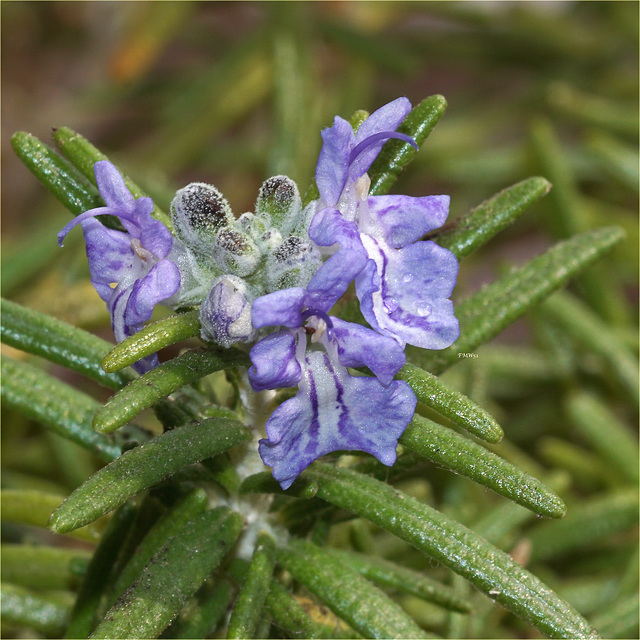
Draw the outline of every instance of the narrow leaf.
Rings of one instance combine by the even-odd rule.
[[[156,638],[171,622],[191,597],[216,568],[231,549],[242,529],[242,517],[223,506],[214,510],[207,511],[186,526],[179,537],[171,538],[147,566],[140,577],[123,595],[109,611],[93,633],[91,638]]]
[[[189,351],[155,368],[133,381],[109,400],[96,414],[93,420],[93,428],[102,433],[109,433],[126,424],[142,411],[181,388],[213,372],[235,366],[248,365],[249,360],[247,355],[237,350],[200,350],[198,351]]]
[[[21,587],[9,584],[2,584],[0,588],[0,597],[2,621],[6,626],[13,625],[34,630],[49,637],[56,638],[61,637],[66,625],[70,609],[70,604],[63,601],[59,598],[25,589]]]
[[[110,159],[95,147],[84,137],[67,127],[61,127],[54,130],[53,137],[58,147],[62,152],[92,184],[96,184],[94,170],[94,164],[98,161]],[[168,229],[172,230],[171,218],[154,203],[154,208],[151,215],[165,225]],[[127,176],[123,175],[125,183],[135,199],[149,195],[143,191]]]
[[[578,613],[538,579],[519,565],[509,556],[489,544],[470,530],[433,509],[381,482],[341,468],[317,462],[304,473],[319,482],[318,495],[328,502],[367,519],[407,542],[464,577],[483,593],[532,624],[542,632],[553,637],[598,638],[598,633]]]
[[[540,515],[553,518],[562,518],[566,511],[566,507],[561,499],[539,481],[483,447],[449,429],[423,417],[416,415],[399,440],[402,445],[437,464],[469,478],[483,485]]]
[[[235,603],[229,623],[227,634],[227,638],[250,638],[261,637],[255,634],[262,616],[264,607],[269,591],[275,564],[275,543],[272,537],[264,532],[260,532],[257,539],[255,548],[245,581]]]
[[[575,297],[563,292],[556,295],[549,299],[542,308],[544,312],[560,325],[577,341],[588,349],[596,353],[607,362],[620,385],[637,405],[640,399],[639,394],[639,381],[637,361],[631,353],[619,339],[616,333]]]
[[[180,613],[178,617],[162,635],[164,637],[184,639],[199,639],[211,637],[215,632],[227,611],[233,595],[233,588],[228,580],[222,580],[213,584],[206,584],[196,593],[191,602]]]
[[[123,386],[134,376],[130,373],[125,372],[118,374],[106,373],[101,366],[101,359],[113,345],[96,336],[46,314],[38,312],[3,298],[1,304],[1,334],[3,342],[15,348],[34,354],[78,372],[115,390]]]
[[[41,212],[37,226],[30,229],[28,235],[14,237],[8,242],[9,234],[5,237],[5,246],[2,253],[0,271],[0,289],[5,297],[12,297],[21,293],[28,284],[34,283],[52,269],[56,258],[69,254],[63,253],[55,240],[57,234],[65,225],[68,221],[68,213],[57,211],[57,204],[50,203],[54,205]],[[83,240],[81,236],[75,234],[65,245],[70,248],[76,249]]]
[[[211,418],[166,432],[150,441],[126,452],[119,458],[96,473],[70,495],[51,517],[50,525],[56,532],[66,532],[93,521],[102,515],[123,504],[133,496],[167,478],[189,465],[227,450],[248,440],[250,435],[240,422],[221,418]]]
[[[271,493],[306,499],[311,499],[317,494],[317,483],[302,477],[297,478],[289,489],[285,492],[274,478],[271,472],[260,472],[249,476],[242,482],[238,493]]]
[[[636,593],[621,600],[609,606],[607,611],[601,613],[596,617],[594,617],[593,622],[601,632],[604,638],[635,638],[638,633],[639,617],[639,609],[638,607],[639,595],[637,591]]]
[[[92,208],[102,206],[103,203],[96,188],[87,181],[76,168],[52,149],[30,134],[25,132],[16,132],[11,139],[11,143],[16,153],[28,168],[53,194],[57,199],[75,215]]]
[[[628,530],[637,525],[638,519],[638,489],[634,489],[607,493],[590,499],[571,509],[566,518],[562,521],[541,523],[527,534],[532,546],[532,560],[542,561],[568,554],[579,552],[605,537]]]
[[[118,510],[111,519],[90,562],[81,588],[73,608],[65,635],[66,638],[87,638],[93,629],[95,624],[99,606],[107,585],[120,548],[134,520],[137,508],[130,504]]]
[[[299,540],[291,540],[285,549],[278,549],[278,562],[337,615],[349,623],[354,629],[367,638],[420,638],[429,637],[400,607],[353,569],[333,557],[315,545]]]
[[[628,427],[620,422],[607,406],[594,395],[585,391],[572,394],[567,401],[567,410],[576,428],[581,434],[611,467],[622,473],[632,483],[637,486],[639,479],[638,459],[639,460],[638,442]]]
[[[445,383],[439,378],[411,364],[406,364],[395,377],[408,383],[416,395],[419,401],[450,420],[472,434],[489,442],[498,443],[504,435],[502,430],[493,417],[468,397],[452,388]]]
[[[27,588],[33,588],[43,590],[76,590],[81,582],[80,568],[86,568],[91,555],[88,551],[77,549],[68,549],[41,545],[17,544],[3,543],[1,550],[1,561],[2,581],[15,584]]]
[[[637,193],[639,188],[638,170],[639,166],[639,158],[637,146],[623,143],[617,138],[598,132],[592,134],[587,144],[597,157],[604,170],[615,180]]]
[[[598,259],[624,238],[624,232],[619,227],[607,227],[583,233],[559,243],[541,255],[473,295],[457,306],[456,313],[461,325],[461,335],[454,345],[442,351],[427,353],[412,347],[411,352],[422,367],[438,374],[458,360],[458,354],[471,352],[480,345],[494,337],[515,320],[534,307],[578,273]]]
[[[3,299],[2,304],[2,340],[18,348],[43,357],[74,370],[114,389],[122,388],[128,381],[135,379],[137,375],[131,370],[108,374],[102,369],[101,360],[109,350],[113,348],[112,344],[73,326]],[[168,400],[160,400],[153,408],[165,428],[171,428],[189,421],[198,415],[200,407],[193,409],[193,394],[180,393]],[[147,436],[138,429],[134,429],[136,440],[146,440]]]
[[[343,633],[343,629],[325,625],[313,619],[299,601],[293,596],[277,581],[273,579],[266,604],[267,609],[278,629],[285,632],[288,637],[301,639],[310,638],[348,638],[355,637],[353,633]]]
[[[121,450],[105,436],[94,432],[90,427],[92,418],[99,406],[97,402],[85,394],[54,378],[38,368],[26,363],[16,361],[3,357],[1,366],[3,382],[1,389],[2,397],[5,407],[10,407],[45,425],[60,435],[73,441],[82,446],[95,452],[105,461],[111,461],[120,455]]]
[[[128,562],[117,577],[111,588],[111,605],[139,576],[144,568],[169,539],[179,534],[186,524],[197,517],[206,508],[208,499],[204,490],[200,488],[195,488],[168,510],[153,526],[137,547],[131,554]]]
[[[532,177],[505,189],[484,202],[464,216],[456,220],[453,226],[448,229],[446,225],[443,229],[433,232],[429,237],[433,239],[441,246],[449,250],[459,259],[467,256],[486,243],[495,235],[514,222],[534,203],[549,192],[552,185],[543,177]]]
[[[384,146],[369,170],[368,174],[371,179],[370,195],[379,195],[387,193],[405,167],[412,161],[417,152],[414,147],[407,143],[396,139],[391,139]],[[425,141],[445,111],[447,103],[444,97],[440,95],[434,95],[425,99],[414,107],[397,129],[397,131],[410,136],[420,145]]]
[[[102,359],[102,366],[105,371],[110,373],[118,371],[160,350],[183,340],[200,334],[199,309],[166,318],[150,324],[118,344]]]
[[[0,494],[2,505],[2,521],[30,525],[43,528],[47,527],[49,519],[52,513],[63,502],[63,496],[48,494],[32,490],[24,490],[4,489]],[[100,538],[101,528],[95,524],[90,525],[76,529],[67,535],[95,544]]]
[[[329,552],[334,556],[357,571],[366,578],[378,584],[410,594],[448,609],[461,612],[468,612],[473,608],[470,600],[459,597],[452,588],[424,576],[418,572],[375,556],[368,554],[349,552],[330,548]]]
[[[557,237],[563,239],[591,228],[588,211],[583,201],[571,162],[567,156],[550,122],[546,120],[537,120],[532,127],[532,141],[541,169],[554,186],[550,196],[551,209],[547,218],[549,226]],[[587,299],[599,313],[613,323],[619,324],[621,319],[629,316],[623,296],[613,282],[613,274],[608,272],[605,266],[600,265],[580,275],[579,279]],[[634,171],[637,179],[637,167]]]
[[[585,93],[564,82],[555,82],[550,87],[548,93],[548,100],[551,107],[561,113],[567,116],[573,121],[578,121],[587,126],[601,128],[619,134],[637,137],[639,124],[637,114],[637,106],[626,104],[615,98]]]
[[[533,147],[542,171],[551,181],[554,187],[552,194],[550,198],[554,203],[554,215],[549,217],[549,224],[557,237],[565,238],[585,230],[587,226],[586,213],[580,203],[580,194],[573,178],[571,165],[550,122],[541,118],[532,125],[532,137]]]

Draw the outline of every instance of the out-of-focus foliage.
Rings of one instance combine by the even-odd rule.
[[[161,429],[151,414],[141,413],[115,442],[90,430],[88,421],[109,396],[91,378],[115,390],[126,382],[125,373],[102,373],[96,367],[109,345],[3,303],[3,447],[3,635],[86,636],[98,623],[97,636],[163,632],[169,637],[206,637],[225,625],[227,606],[272,587],[264,603],[266,626],[239,605],[231,630],[259,637],[346,637],[398,629],[455,637],[532,637],[537,631],[567,635],[569,615],[553,600],[512,607],[519,618],[472,589],[460,574],[477,586],[527,567],[607,637],[638,637],[637,525],[638,6],[637,2],[272,2],[2,3],[3,100],[2,293],[5,298],[111,340],[107,312],[89,282],[79,232],[59,251],[54,237],[70,213],[36,182],[8,145],[14,130],[25,130],[51,145],[51,126],[77,130],[110,157],[166,210],[176,189],[193,180],[214,183],[238,212],[252,209],[259,185],[270,175],[286,173],[304,187],[311,183],[322,127],[359,109],[371,110],[401,94],[416,104],[427,95],[443,94],[449,107],[392,191],[451,194],[452,221],[477,208],[462,224],[444,229],[442,242],[464,255],[454,299],[475,333],[462,334],[473,353],[411,354],[416,365],[443,375],[437,384],[415,367],[404,372],[423,388],[419,416],[403,437],[405,452],[391,471],[364,460],[350,467],[372,477],[365,483],[346,470],[314,467],[295,497],[274,499],[282,524],[309,541],[275,552],[264,538],[249,563],[218,567],[241,525],[228,509],[206,510],[202,495],[185,491],[195,483],[217,483],[233,494],[239,483],[223,446],[184,431],[197,440],[187,461],[208,463],[180,470],[175,480],[134,503],[129,498],[167,475],[127,476],[88,516],[81,500],[77,522],[94,524],[62,534],[46,531],[47,518],[65,497],[123,449],[133,449],[95,479],[135,467],[139,444]],[[154,407],[164,426],[182,424],[207,411],[214,423],[234,425],[235,382],[216,372]],[[175,586],[175,600],[162,602],[152,627],[134,627],[146,614],[131,575],[143,575],[155,593]],[[407,496],[394,522],[370,514],[357,500],[368,492],[382,503],[391,483]],[[506,553],[492,568],[486,543],[441,551],[460,522]],[[454,430],[470,428],[456,413],[474,412],[475,435],[505,431],[499,444],[472,442]],[[479,563],[471,577],[446,554],[475,548]],[[356,611],[348,601],[390,602],[380,589],[394,595],[385,621],[374,607]],[[431,536],[421,541],[411,524],[437,509]],[[489,450],[476,466],[455,460],[472,446]],[[552,490],[564,500],[567,516],[539,522],[533,513],[561,515]],[[240,491],[280,493],[260,477]],[[620,231],[596,231],[612,225],[623,228],[627,238],[605,257],[584,269],[619,240]],[[282,588],[282,566],[308,591]],[[512,469],[517,486],[486,492]],[[534,269],[511,270],[549,249]],[[151,441],[167,459],[174,459],[163,438]],[[108,523],[93,519],[125,501]],[[568,289],[539,302],[576,272]],[[486,587],[484,592],[504,603],[509,596]],[[215,398],[216,409],[202,409],[202,397]],[[218,578],[190,595],[213,570]],[[166,572],[163,562],[177,563],[180,574]],[[179,347],[169,347],[161,359],[177,357]],[[490,343],[496,331],[525,314]],[[73,526],[58,516],[60,533]],[[440,558],[437,565],[413,547]],[[107,620],[103,614],[125,592]],[[160,563],[146,563],[157,551]]]

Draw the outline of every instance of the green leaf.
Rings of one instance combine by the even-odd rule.
[[[68,549],[38,545],[3,543],[1,550],[1,559],[2,581],[28,588],[43,590],[74,590],[78,588],[81,580],[80,568],[86,568],[91,555],[88,551],[77,549]]]
[[[108,583],[121,545],[133,523],[136,513],[136,508],[131,504],[122,506],[114,515],[105,530],[90,562],[71,614],[69,623],[64,638],[87,638],[94,628],[99,606]]]
[[[32,490],[26,490],[4,489],[0,494],[2,505],[2,521],[30,525],[43,528],[47,527],[49,519],[52,513],[63,501],[63,496],[54,495]],[[95,524],[91,524],[68,533],[67,535],[95,544],[100,539],[101,529]]]
[[[70,608],[70,604],[55,596],[43,594],[10,584],[2,584],[0,588],[0,596],[2,621],[6,626],[15,625],[28,628],[49,637],[60,638],[66,626]]]
[[[207,507],[208,499],[204,490],[200,488],[194,488],[167,511],[152,527],[137,547],[131,552],[129,560],[120,573],[111,587],[111,606],[124,591],[131,586],[154,556],[167,542],[171,538],[179,534],[188,522],[196,518]]]
[[[1,334],[3,342],[15,348],[34,354],[78,372],[112,389],[119,389],[134,377],[131,372],[124,372],[120,374],[106,373],[101,366],[101,360],[112,345],[96,336],[45,314],[35,311],[11,301],[2,298],[1,305]]]
[[[536,448],[542,461],[550,466],[566,470],[571,476],[574,483],[582,488],[590,490],[604,486],[612,486],[625,484],[619,473],[595,454],[582,446],[576,445],[564,439],[547,436],[539,439]]]
[[[519,531],[523,524],[533,520],[534,514],[529,510],[513,502],[500,502],[484,510],[469,526],[476,533],[490,543],[505,549],[505,544],[512,544],[515,536],[519,536]],[[550,476],[549,483],[554,490],[567,489],[569,482],[569,478],[561,472]]]
[[[30,134],[25,132],[16,132],[11,139],[11,143],[16,153],[28,168],[53,194],[57,199],[75,215],[96,207],[103,206],[103,202],[96,188],[87,181],[76,168],[52,149]]]
[[[550,197],[554,203],[553,217],[549,216],[549,223],[556,236],[565,238],[585,230],[587,226],[586,213],[580,202],[580,194],[572,174],[572,167],[550,122],[541,118],[533,123],[531,133],[534,150],[543,173],[548,176],[554,188]]]
[[[233,588],[227,580],[222,580],[211,584],[206,583],[196,594],[191,601],[180,613],[178,617],[162,635],[164,637],[184,639],[199,639],[211,637],[226,614],[233,595]]]
[[[392,638],[396,637],[415,638],[429,637],[400,607],[353,569],[336,559],[325,551],[308,542],[291,539],[285,549],[279,549],[277,554],[278,562],[337,615],[349,623],[354,629],[367,638]]]
[[[612,98],[582,92],[563,82],[556,82],[549,87],[548,100],[551,107],[560,113],[566,115],[573,121],[578,121],[585,125],[598,127],[620,134],[637,137],[638,133],[637,105],[626,105],[620,101]]]
[[[249,476],[242,482],[238,491],[242,494],[255,493],[270,493],[290,496],[305,499],[311,499],[317,494],[317,483],[301,477],[296,479],[291,487],[285,492],[274,478],[271,472],[260,472]]]
[[[367,519],[407,542],[464,577],[485,594],[551,637],[582,638],[595,638],[599,635],[579,614],[538,579],[515,562],[511,557],[492,546],[466,527],[431,508],[381,482],[341,468],[316,462],[304,473],[319,483],[318,496],[334,505]]]
[[[402,445],[437,464],[469,478],[483,485],[540,515],[553,518],[560,518],[565,515],[566,507],[561,499],[539,481],[483,447],[449,429],[423,417],[416,415],[399,440]]]
[[[273,620],[275,625],[289,637],[302,639],[309,638],[350,638],[355,637],[354,633],[347,633],[344,629],[326,625],[314,620],[300,603],[277,581],[273,579],[266,604],[267,609]]]
[[[371,180],[370,195],[381,195],[387,193],[405,167],[413,160],[417,153],[414,147],[407,143],[396,139],[391,139],[386,143],[369,169],[368,174]],[[440,95],[433,95],[425,99],[414,107],[397,129],[397,131],[410,136],[420,145],[425,141],[443,114],[447,106],[446,99]]]
[[[593,622],[601,632],[604,638],[635,638],[638,633],[639,615],[639,610],[638,605],[639,595],[636,590],[636,593],[610,605],[606,611],[593,618]]]
[[[109,433],[126,424],[141,412],[172,393],[197,380],[216,371],[236,366],[248,366],[250,361],[247,354],[233,349],[231,350],[210,350],[188,351],[173,359],[162,364],[134,380],[110,399],[96,414],[93,420],[93,428],[102,433]]]
[[[3,299],[2,304],[2,340],[13,346],[46,358],[52,361],[79,372],[114,389],[118,389],[138,376],[131,370],[114,373],[107,373],[102,369],[101,359],[113,348],[112,344],[73,326]],[[186,390],[170,400],[160,400],[153,408],[164,427],[170,428],[191,420],[199,414],[200,406],[194,409],[194,396],[186,394]],[[135,430],[135,439],[144,440],[148,437],[139,430]]]
[[[453,589],[441,583],[426,577],[418,572],[370,554],[349,552],[336,549],[329,549],[329,553],[357,571],[366,578],[380,585],[411,594],[426,601],[454,611],[467,612],[472,609],[472,603],[467,599],[459,597]]]
[[[95,163],[102,160],[109,160],[109,158],[95,147],[85,138],[68,127],[61,127],[54,130],[53,137],[57,145],[62,152],[92,184],[96,184],[94,169]],[[173,229],[170,217],[155,204],[151,216],[163,223],[170,231]],[[127,187],[135,198],[148,197],[148,194],[143,191],[127,176],[121,173]],[[85,210],[93,207],[86,207]]]
[[[639,188],[638,170],[639,162],[638,150],[636,145],[628,145],[613,137],[602,133],[596,132],[591,135],[588,141],[588,145],[598,159],[604,170],[615,180],[637,193]]]
[[[586,391],[582,391],[572,394],[567,401],[567,412],[578,431],[601,456],[608,466],[622,473],[631,484],[637,485],[640,479],[638,464],[639,457],[638,442],[628,427],[621,423],[618,419],[598,397]]]
[[[68,213],[57,211],[57,205],[53,205],[51,213],[47,210],[41,211],[37,226],[33,226],[28,235],[15,237],[7,234],[1,258],[0,277],[0,289],[5,297],[11,297],[20,294],[28,284],[34,283],[47,272],[52,269],[56,258],[64,256],[63,252],[55,240],[57,234],[65,225],[68,221]],[[79,234],[72,237],[65,243],[69,248],[79,246],[84,238]],[[10,236],[12,241],[7,241]]]
[[[123,504],[133,496],[167,478],[189,465],[227,450],[245,442],[250,438],[250,434],[240,422],[221,418],[211,418],[169,431],[140,446],[125,452],[122,456],[96,473],[70,495],[51,517],[50,526],[57,532],[66,532],[93,521],[102,515]]]
[[[437,242],[437,244],[449,250],[459,259],[467,256],[489,241],[495,235],[514,222],[534,203],[549,192],[552,185],[543,177],[531,177],[503,190],[478,206],[464,216],[456,220],[450,229],[446,225],[440,230],[433,232],[429,237]]]
[[[638,489],[634,489],[607,493],[585,501],[570,510],[566,518],[562,521],[541,523],[527,534],[532,546],[531,558],[535,561],[543,561],[563,555],[579,552],[605,537],[628,530],[637,525],[638,519]]]
[[[563,238],[588,230],[591,226],[587,209],[584,203],[575,178],[572,165],[555,133],[551,124],[545,120],[539,120],[532,126],[532,141],[541,169],[553,184],[550,200],[552,206],[547,217],[548,224],[556,237]],[[629,316],[623,295],[612,281],[614,276],[602,264],[579,276],[586,296],[592,306],[611,322],[619,324],[619,318],[624,318]]]
[[[640,401],[639,390],[639,381],[637,361],[621,341],[615,332],[576,298],[562,291],[549,299],[542,308],[545,313],[564,328],[575,340],[588,349],[596,353],[607,362],[620,385],[636,404]]]
[[[241,516],[224,507],[207,511],[186,525],[179,537],[172,537],[146,567],[137,581],[131,586],[108,612],[92,634],[92,638],[156,638],[170,623],[200,586],[212,573],[232,548],[241,530],[243,521]]]
[[[93,431],[89,426],[99,404],[87,395],[50,376],[43,371],[27,363],[19,362],[3,357],[1,366],[3,382],[1,392],[5,407],[13,408],[48,427],[56,433],[75,442],[80,445],[95,452],[105,461],[111,461],[120,455],[121,450],[106,437]]]
[[[452,388],[437,377],[411,364],[406,364],[395,377],[398,379],[403,380],[409,384],[420,402],[428,406],[439,414],[444,416],[462,428],[480,438],[493,443],[498,443],[504,435],[502,429],[490,415],[468,397]]]
[[[199,309],[168,317],[150,324],[118,344],[101,360],[104,371],[111,373],[133,364],[139,360],[180,341],[199,335],[200,331]]]
[[[256,632],[269,591],[275,564],[275,542],[270,535],[262,531],[258,536],[252,559],[244,583],[234,606],[229,623],[227,634],[227,638],[252,638],[257,637]]]
[[[451,347],[440,351],[427,353],[412,347],[410,353],[421,366],[436,374],[440,373],[459,359],[458,354],[471,352],[477,347],[493,338],[507,326],[542,301],[571,278],[598,259],[624,238],[624,232],[619,227],[607,227],[583,233],[559,243],[544,253],[468,298],[457,306],[456,315],[460,321],[461,335]]]

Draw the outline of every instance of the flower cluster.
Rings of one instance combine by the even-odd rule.
[[[410,197],[402,195],[370,196],[367,171],[387,140],[395,137],[415,145],[413,139],[395,131],[412,107],[406,98],[398,98],[370,115],[355,133],[348,122],[336,116],[333,126],[322,132],[323,144],[315,172],[319,198],[303,207],[296,184],[284,175],[268,179],[261,188],[254,212],[235,218],[226,200],[214,186],[195,182],[178,191],[171,205],[175,239],[166,227],[151,217],[152,204],[149,198],[133,199],[116,169],[107,162],[95,163],[96,180],[107,206],[82,213],[59,233],[60,242],[73,225],[81,224],[85,235],[92,282],[108,307],[118,341],[140,329],[158,302],[176,308],[199,304],[203,338],[225,347],[251,345],[249,381],[255,392],[298,386],[298,394],[279,405],[266,423],[266,438],[259,442],[260,456],[286,490],[302,470],[322,455],[343,449],[368,452],[387,465],[394,464],[398,439],[413,416],[417,399],[408,385],[393,378],[405,363],[404,346],[409,344],[428,349],[442,349],[452,344],[460,334],[450,298],[457,276],[457,262],[452,253],[421,237],[442,225],[448,214],[449,196]],[[329,313],[352,283],[368,327],[344,321]],[[102,214],[117,215],[126,231],[108,230],[94,218]],[[157,364],[156,356],[137,363],[141,373]],[[347,371],[365,366],[374,376]]]

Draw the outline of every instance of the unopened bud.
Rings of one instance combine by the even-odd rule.
[[[304,240],[296,236],[290,236],[283,241],[280,247],[270,254],[267,260],[265,272],[265,281],[268,291],[273,291],[291,287],[305,287],[313,275],[322,264],[322,259],[320,253],[313,243]]]
[[[196,252],[211,255],[214,241],[220,230],[234,223],[234,219],[229,203],[214,186],[203,183],[191,183],[177,192],[171,204],[171,216],[176,234],[181,241]]]
[[[273,226],[281,230],[284,235],[288,235],[296,225],[302,209],[302,203],[296,183],[286,176],[280,175],[268,179],[261,186],[256,204],[256,211],[257,215],[269,216]]]
[[[253,335],[253,328],[251,322],[251,302],[249,298],[249,288],[246,282],[237,276],[229,275],[224,275],[215,280],[212,288],[207,297],[200,307],[201,335],[204,340],[214,342],[226,348],[236,343],[250,340]]]
[[[241,215],[236,222],[237,228],[253,237],[254,239],[258,239],[266,230],[266,225],[263,219],[250,212],[246,212]]]
[[[249,236],[232,228],[225,228],[218,233],[213,249],[214,260],[220,269],[225,272],[234,274],[241,277],[245,277],[253,273],[260,264],[261,252]]]

